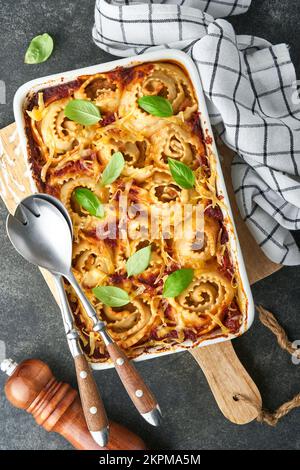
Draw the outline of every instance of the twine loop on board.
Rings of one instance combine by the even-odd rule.
[[[248,403],[256,409],[258,413],[256,420],[261,423],[271,426],[276,426],[279,420],[296,408],[300,407],[300,393],[281,405],[273,412],[264,409],[257,403],[245,396],[239,394],[235,395],[237,400],[242,400]],[[278,322],[272,313],[261,306],[256,306],[259,314],[259,318],[262,324],[268,328],[276,337],[279,345],[282,349],[288,352],[293,356],[300,360],[300,349],[296,349],[292,342],[288,338],[286,333],[282,326]]]
[[[279,346],[293,356],[298,358],[300,361],[300,349],[296,349],[292,342],[288,338],[286,333],[282,326],[280,325],[273,314],[269,311],[265,309],[261,306],[256,306],[259,313],[259,318],[262,324],[268,328],[276,336]]]

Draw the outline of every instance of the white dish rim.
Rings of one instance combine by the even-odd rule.
[[[234,252],[239,271],[242,284],[248,304],[246,319],[242,328],[238,335],[230,335],[227,337],[219,337],[205,340],[194,347],[202,347],[234,339],[249,330],[254,320],[254,303],[250,286],[241,250],[234,220],[221,166],[219,156],[211,126],[202,85],[198,71],[192,59],[184,52],[174,49],[164,49],[166,50],[155,51],[135,56],[103,63],[65,72],[54,74],[29,81],[21,86],[17,91],[14,97],[13,109],[16,123],[24,158],[28,161],[27,152],[27,140],[25,132],[23,109],[24,103],[29,92],[33,92],[45,87],[53,86],[73,80],[81,75],[85,75],[108,72],[118,67],[126,67],[147,62],[164,61],[174,61],[180,64],[187,72],[192,82],[197,95],[199,106],[201,127],[208,131],[208,135],[212,138],[212,143],[207,145],[211,150],[216,159],[217,173],[217,187],[219,192],[223,195],[233,230],[230,234],[231,248]],[[171,354],[187,351],[188,347],[176,346],[176,349],[171,349],[166,351],[153,353],[145,353],[134,360],[136,361],[142,361]],[[114,366],[110,363],[91,363],[92,368],[96,370],[108,369]]]

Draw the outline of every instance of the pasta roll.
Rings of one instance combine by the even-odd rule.
[[[126,350],[138,343],[141,339],[145,340],[149,335],[154,324],[157,318],[157,313],[152,311],[150,306],[146,302],[141,299],[135,298],[127,305],[118,309],[114,309],[106,306],[102,307],[102,318],[106,319],[109,332],[115,341],[117,341],[120,346]]]
[[[96,74],[96,75],[85,77],[81,77],[84,81],[78,90],[75,91],[74,96],[77,99],[87,99],[93,101],[104,113],[113,113],[117,112],[123,87],[117,75],[109,74]]]
[[[187,327],[191,327],[201,330],[201,334],[205,334],[218,326],[222,327],[222,320],[225,309],[229,307],[234,297],[235,291],[229,279],[220,272],[215,264],[211,264],[211,268],[200,269],[195,271],[195,277],[193,281],[184,292],[179,295],[176,299],[169,299],[169,302],[174,308],[180,318],[179,323],[183,323]]]
[[[183,203],[188,202],[189,198],[189,190],[182,189],[179,185],[177,185],[168,171],[156,169],[152,171],[151,179],[148,180],[145,185],[146,190],[149,192],[149,196],[152,203],[158,204]]]
[[[47,113],[40,123],[40,130],[43,141],[47,148],[53,152],[54,156],[60,155],[72,149],[78,142],[77,130],[82,126],[73,122],[67,120],[64,113],[64,109],[69,100],[67,99],[63,99],[51,103],[47,108]]]
[[[74,245],[73,254],[72,260],[73,258],[72,264],[74,268],[80,275],[83,286],[88,288],[92,288],[103,283],[108,274],[112,274],[114,271],[114,267],[111,250],[107,247],[104,241],[100,241],[96,244],[92,244],[84,240]]]
[[[151,157],[160,168],[168,169],[168,158],[171,158],[180,161],[195,170],[200,165],[199,160],[205,153],[205,148],[203,144],[196,135],[192,134],[187,126],[182,124],[180,125],[174,123],[170,123],[165,125],[158,134],[153,134],[150,139],[152,145],[151,148]]]
[[[132,128],[146,136],[151,136],[165,123],[164,119],[148,114],[139,107],[138,103],[138,99],[146,95],[156,95],[161,96],[169,100],[172,104],[174,115],[181,113],[184,119],[189,119],[197,109],[197,104],[191,84],[179,67],[173,64],[161,63],[156,63],[149,74],[145,76],[139,74],[139,67],[136,67],[136,76],[124,91],[120,102],[119,113],[121,117],[130,116],[129,124]]]
[[[162,96],[170,101],[175,115],[182,111],[185,119],[188,119],[193,112],[197,109],[197,100],[196,102],[194,91],[190,81],[180,68],[176,65],[168,63],[156,63],[153,70],[142,83],[142,93],[146,95],[157,95]]]
[[[101,219],[92,216],[84,209],[80,206],[75,197],[75,190],[81,188],[86,188],[91,190],[99,199],[103,203],[107,202],[109,197],[109,188],[100,188],[92,178],[84,177],[72,179],[62,185],[60,191],[60,199],[67,209],[71,217],[74,227],[75,228],[92,230],[96,230],[99,238],[104,238],[107,233],[106,239],[109,235],[109,230],[115,230],[117,215],[114,203],[105,204],[104,209],[104,217]]]
[[[107,165],[115,152],[121,152],[126,163],[123,173],[124,176],[130,177],[138,181],[142,182],[150,176],[153,167],[152,165],[144,166],[149,152],[149,142],[144,136],[130,132],[124,128],[120,127],[111,127],[107,129],[104,128],[98,132],[96,143],[96,147],[99,151],[101,158]]]
[[[220,227],[217,221],[208,217],[204,217],[204,227],[199,227],[200,231],[197,230],[197,226],[195,222],[189,223],[189,221],[182,227],[183,231],[183,238],[175,238],[173,243],[174,253],[177,260],[183,265],[187,267],[199,267],[203,266],[204,262],[214,257],[216,254],[218,238]]]
[[[98,160],[97,152],[90,149],[85,149],[81,151],[75,150],[68,152],[60,162],[56,166],[49,169],[48,172],[48,184],[62,184],[70,180],[82,177],[86,177],[97,180],[101,174],[103,168],[100,164]]]

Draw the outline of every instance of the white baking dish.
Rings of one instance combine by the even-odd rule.
[[[244,322],[238,335],[242,334],[250,328],[254,318],[254,305],[251,291],[234,223],[231,209],[217,150],[211,126],[201,83],[200,77],[195,65],[188,55],[178,50],[167,49],[167,50],[152,52],[138,56],[109,62],[37,79],[29,82],[20,87],[16,93],[14,99],[14,110],[15,118],[24,156],[27,162],[27,142],[24,127],[23,107],[28,93],[37,91],[42,88],[53,86],[70,81],[81,75],[86,75],[106,72],[114,69],[119,66],[130,66],[145,62],[166,61],[175,61],[185,69],[193,83],[198,100],[199,105],[201,126],[205,133],[211,137],[211,143],[206,145],[208,149],[216,157],[217,173],[217,183],[218,193],[222,195],[227,206],[228,215],[231,220],[233,231],[229,231],[231,249],[234,260],[238,265],[244,292],[247,299],[247,311],[244,317]],[[163,352],[144,353],[135,360],[139,361],[186,350],[185,346],[176,346],[176,349]],[[201,347],[216,343],[233,339],[237,335],[231,335],[227,337],[220,336],[216,338],[208,339],[200,343]],[[112,367],[109,363],[99,364],[92,364],[93,369],[102,369]],[[32,177],[32,187],[36,186],[35,185]]]

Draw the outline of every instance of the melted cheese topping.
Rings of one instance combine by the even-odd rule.
[[[204,143],[199,123],[197,98],[189,78],[181,68],[174,64],[159,62],[78,78],[78,84],[71,89],[57,87],[40,92],[27,112],[29,151],[32,168],[39,190],[57,196],[67,208],[74,226],[73,272],[101,319],[106,322],[110,334],[131,358],[147,352],[162,351],[183,345],[188,347],[205,339],[239,332],[245,318],[246,304],[237,267],[230,250],[228,233],[233,233],[225,209],[216,189],[215,157]],[[93,331],[91,321],[68,284],[66,288],[80,334],[83,348],[91,361],[100,362],[109,360],[100,335]],[[66,119],[64,112],[65,105],[73,98],[90,100],[99,106],[103,119],[98,124],[87,127]],[[194,279],[188,288],[175,298],[165,299],[162,295],[163,284],[168,275],[180,268],[194,268]],[[92,289],[104,285],[113,285],[127,291],[132,301],[124,307],[112,308],[102,304],[94,295]],[[168,118],[158,118],[143,111],[138,104],[138,98],[145,95],[160,95],[172,103],[174,115]],[[74,196],[75,188],[90,188],[106,206],[104,219],[95,218],[78,205]],[[173,179],[168,166],[168,158],[172,158],[189,166],[196,174],[195,190],[182,189]],[[130,255],[151,243],[152,250],[150,266],[140,275],[127,277],[125,264]],[[104,169],[115,152],[122,152],[126,164],[120,178],[103,188],[99,183]],[[120,198],[125,198],[129,207],[126,219],[128,238],[113,233],[113,221],[119,229],[122,218],[119,204]],[[173,236],[181,220],[185,203],[192,207],[189,229],[181,239]],[[204,213],[204,229],[202,243],[198,238],[195,216],[200,204]],[[138,204],[152,208],[156,222],[146,214],[133,210],[131,206]],[[165,226],[166,214],[171,222]]]

